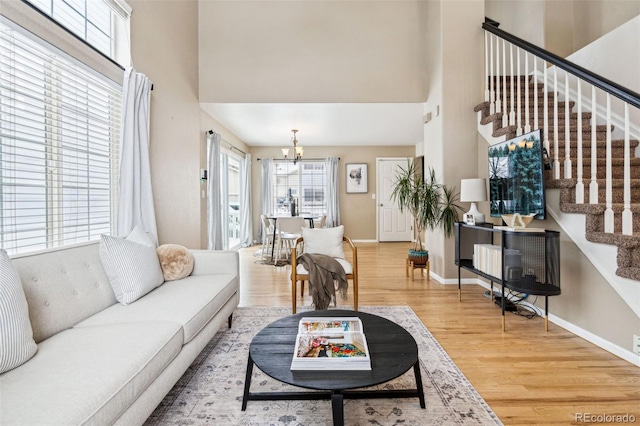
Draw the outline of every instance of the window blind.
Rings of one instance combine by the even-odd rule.
[[[65,245],[97,239],[101,233],[110,233],[115,220],[119,158],[120,114],[122,89],[110,80],[96,73],[39,39],[30,36],[5,19],[0,24],[0,246],[10,254]]]

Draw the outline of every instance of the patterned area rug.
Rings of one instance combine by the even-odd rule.
[[[237,308],[234,314],[232,328],[220,330],[149,418],[145,425],[278,425],[295,426],[332,425],[331,403],[327,400],[311,401],[249,401],[246,411],[241,412],[241,406],[249,345],[253,336],[267,324],[290,314],[290,309],[286,307]],[[426,404],[426,409],[421,409],[416,398],[344,400],[345,425],[479,425],[502,424],[497,417],[410,308],[398,307],[361,307],[362,311],[388,318],[408,330],[418,343]],[[275,381],[255,367],[251,387],[252,392],[296,391],[301,389]],[[379,387],[388,389],[416,388],[412,369],[400,377]]]

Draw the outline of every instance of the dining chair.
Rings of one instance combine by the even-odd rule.
[[[277,248],[276,255],[274,258],[274,265],[280,259],[283,246],[285,246],[285,255],[288,256],[295,241],[301,236],[302,228],[307,227],[307,221],[301,217],[280,217],[277,221],[278,231],[276,234],[276,242]]]
[[[261,260],[265,261],[268,257],[270,259],[271,254],[273,250],[274,244],[274,226],[271,220],[265,215],[261,215],[261,221],[263,229],[262,238],[263,243],[262,247]]]

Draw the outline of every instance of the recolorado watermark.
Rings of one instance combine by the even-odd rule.
[[[635,415],[629,413],[621,414],[602,414],[588,413],[575,413],[575,422],[580,423],[635,423],[636,419]]]

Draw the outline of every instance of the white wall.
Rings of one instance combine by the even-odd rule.
[[[160,244],[169,243],[181,244],[190,248],[200,248],[200,187],[199,178],[200,156],[200,110],[198,102],[198,47],[197,31],[198,19],[197,1],[170,1],[156,2],[140,0],[128,0],[133,9],[131,20],[131,38],[133,65],[138,71],[147,75],[155,83],[151,98],[150,157],[154,199]]]
[[[483,98],[482,85],[484,62],[483,52],[484,34],[480,24],[484,21],[484,1],[445,1],[427,2],[425,14],[429,29],[427,49],[428,55],[429,90],[425,107],[425,112],[440,110],[440,114],[424,126],[425,134],[423,149],[426,167],[433,167],[440,182],[459,188],[461,178],[477,177],[477,150],[473,142],[477,137],[477,126],[474,108]],[[445,239],[440,231],[426,233],[425,238],[430,255],[432,272],[444,279],[457,276],[454,260],[454,238]]]
[[[199,1],[199,9],[202,20],[199,31],[200,71],[200,102],[224,102],[424,102],[424,26],[419,12],[422,1],[275,1]]]
[[[485,16],[500,23],[499,28],[528,41],[536,46],[545,47],[544,24],[544,0],[522,0],[516,1],[494,0],[485,0]]]

